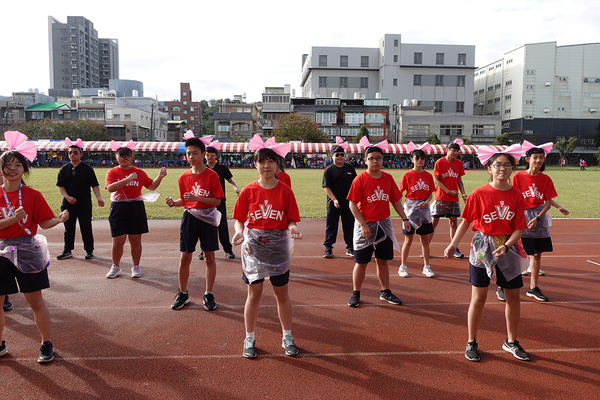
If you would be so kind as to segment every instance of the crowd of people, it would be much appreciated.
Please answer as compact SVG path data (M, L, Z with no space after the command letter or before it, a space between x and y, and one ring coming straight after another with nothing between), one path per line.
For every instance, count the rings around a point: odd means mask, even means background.
M408 278L408 257L415 233L419 236L423 261L422 274L429 278L436 277L430 266L430 243L441 218L449 219L450 243L443 253L448 258L466 257L457 247L472 224L475 234L470 246L469 267L472 289L468 317L468 336L465 358L479 362L480 356L476 339L492 275L496 273L497 297L506 303L507 336L502 348L521 360L530 360L518 341L520 291L524 275L531 274L527 296L540 301L549 301L538 286L542 253L552 251L548 210L553 206L565 215L569 212L553 200L557 195L550 177L544 174L544 163L552 143L536 146L526 141L502 151L483 146L479 150L479 159L491 175L491 181L467 195L463 184L464 164L457 157L460 153L460 142L448 144L445 156L433 163L433 174L426 172L428 144L420 146L409 144L411 170L404 174L399 185L383 168L387 141L374 144L363 138L365 172L357 174L345 151L348 145L340 139L332 148L330 165L324 170L322 186L327 196L327 214L323 258L332 258L340 218L347 257L353 257L352 292L347 304L351 307L360 307L361 289L368 266L374 256L380 288L379 299L394 305L403 304L390 288L389 264L397 250L401 255L399 277ZM249 143L258 179L239 190L227 165L218 163L219 143L190 135L185 142L186 159L191 167L178 177L179 198L165 197L166 207L183 207L179 242L178 289L170 308L177 311L190 303L188 284L191 260L199 242L199 259L205 262L205 287L202 303L208 312L218 308L213 290L217 272L216 252L220 242L227 258L234 259L233 246L241 246L242 278L247 287L244 315L245 335L242 354L247 358L257 358L256 329L265 278L269 278L275 296L282 333L282 347L288 356L300 353L292 335L292 303L288 289L294 242L303 236L299 227L300 217L289 175L284 172L290 144L277 144L273 137L265 142L256 134ZM98 205L104 206L94 169L82 162L83 145L80 139L74 142L67 139L69 161L59 171L56 185L63 198L60 214L56 217L39 191L28 187L22 178L29 173L28 162L36 157L35 147L22 133L12 131L4 134L9 148L0 158L2 185L0 231L0 297L4 305L0 322L0 336L4 330L4 311L12 309L9 296L21 291L33 311L41 340L39 363L54 360L50 314L41 293L49 287L48 270L50 256L45 238L37 233L38 226L44 230L64 223L64 247L57 260L70 259L74 248L76 222L79 222L86 260L94 258L94 242L91 224L92 192ZM132 163L134 142L111 144L118 165L106 172L105 188L110 194L111 267L105 277L111 279L120 275L124 244L129 240L132 260L131 278L141 278L142 235L149 231L144 200L155 201L154 193L168 172L163 166L154 180ZM225 204L225 181L234 189L237 197L233 213L235 231L230 241ZM391 222L390 203L402 220L403 245L399 244ZM509 178L523 155L528 168ZM7 354L6 341L1 341L0 356ZM142 186L151 191L142 194Z

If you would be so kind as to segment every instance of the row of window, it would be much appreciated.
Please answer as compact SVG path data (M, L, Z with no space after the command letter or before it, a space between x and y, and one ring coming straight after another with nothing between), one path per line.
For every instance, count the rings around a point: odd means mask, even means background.
M262 95L263 103L289 103L290 99L289 95Z
M360 83L358 87L356 83L352 83L356 78L351 79L350 87L348 81L348 77L329 77L319 76L319 87L335 87L346 88L351 87L368 88L368 77L360 77L360 81L355 81ZM328 77L331 84L332 85L328 85ZM338 85L334 85L336 80L337 80Z
M464 125L440 125L440 129L439 132L440 136L463 136ZM408 135L417 136L430 136L430 125L426 124L408 124ZM472 130L472 134L475 136L495 136L495 125L473 125Z
M413 86L428 86L423 84L423 75L419 75L415 74L414 76L413 74ZM435 86L444 86L444 75L435 75ZM456 76L456 86L459 87L464 87L465 85L465 76L459 75L461 76ZM396 79L393 80L396 81Z
M422 52L414 52L414 64L418 65L422 65L423 63L423 56ZM436 53L436 65L445 65L445 53ZM466 54L462 53L461 52L458 56L457 65L462 66L466 65Z
M385 114L381 113L367 113L367 114L360 112L346 112L344 115L344 123L348 125L365 124L365 120L367 124L383 124L385 121ZM317 112L315 118L315 122L322 124L337 124L337 113L333 112Z
M361 128L351 127L319 127L319 129L329 136L345 136L343 137L352 136L357 136ZM386 132L386 128L369 128L369 136L385 136Z
M423 52L414 52L414 65L423 65ZM436 65L445 65L445 53L436 53ZM319 55L319 67L328 67L328 55ZM343 68L348 66L348 55L340 55L339 63L339 67ZM458 54L457 65L462 66L466 66L466 55L467 54L463 53ZM361 62L360 64L361 68L369 68L369 56L361 56ZM398 55L394 55L393 60L396 64L398 61Z
M319 67L327 67L328 65L328 56L326 55L319 55ZM348 56L346 55L340 55L339 63L339 67L348 67ZM361 68L368 68L369 66L369 56L361 56L361 62L360 64Z

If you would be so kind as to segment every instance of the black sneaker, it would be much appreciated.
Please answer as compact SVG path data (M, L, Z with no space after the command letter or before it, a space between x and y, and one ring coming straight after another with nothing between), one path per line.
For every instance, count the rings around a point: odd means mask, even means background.
M518 341L516 339L513 343L509 343L508 339L505 339L505 341L502 347L504 350L513 354L515 358L520 359L518 360L528 361L531 359L530 358L520 345Z
M382 290L380 296L380 300L386 301L391 304L400 305L402 304L402 302L398 297L393 294L392 293L390 289L386 289L388 290Z
M282 346L285 350L286 355L291 356L295 356L299 353L299 349L298 348L295 344L292 335L287 334L289 335L285 335L282 339Z
M218 307L214 300L214 295L211 293L205 293L203 297L203 302L205 309L209 311L214 310Z
M72 257L72 253L69 251L63 251L63 253L58 256L57 257L58 260L62 260L67 259Z
M10 302L9 297L10 296L6 295L2 306L4 311L7 311L12 309L13 308L13 304Z
M499 286L496 293L498 300L505 302L506 301L504 291L504 289L500 287Z
M235 259L235 255L230 251L231 252L225 252L225 254L226 258L231 259Z
M326 247L324 253L323 258L331 258L333 257L332 248L330 247Z
M346 256L348 256L353 257L354 255L354 251L351 249L347 249L346 252Z
M247 358L256 358L257 356L257 351L255 345L255 339L250 338L252 337L247 337L244 342L243 356Z
M84 258L87 260L93 259L94 257L93 253L91 252L87 252Z
M177 310L182 308L184 306L190 302L188 292L181 292L180 290L176 296L175 300L172 304L171 307L173 310Z
M44 363L51 362L54 358L54 351L52 343L50 341L46 341L41 345L40 349L40 353L38 358L38 362L40 363Z
M348 301L348 305L351 307L358 307L360 302L360 291L353 291L353 292L349 300Z
M200 252L199 256L198 254L198 259L200 260L204 260L204 253L202 252Z
M476 362L480 361L480 355L478 349L478 345L476 341L472 341L474 342L467 342L465 356L468 360Z
M0 348L0 356L3 356L8 353L8 351L7 347L5 343L5 341L2 341Z
M548 297L543 294L539 288L539 287L532 288L534 289L529 288L526 294L528 297L532 297L540 301L546 302L548 301Z

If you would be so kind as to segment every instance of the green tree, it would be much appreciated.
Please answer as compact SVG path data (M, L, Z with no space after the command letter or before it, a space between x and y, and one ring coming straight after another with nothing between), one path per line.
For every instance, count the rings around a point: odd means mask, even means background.
M599 164L600 164L600 148L599 146L596 154L596 158Z
M558 151L561 158L566 158L575 148L578 144L578 139L573 137L568 139L563 139L559 141L554 144L554 148Z
M425 142L429 142L428 143L433 145L437 144L441 144L441 142L437 134L433 133L433 134L426 138Z
M298 141L302 141L306 143L324 143L328 141L327 136L324 132L319 129L317 123L313 121L308 117L296 114L289 114L276 121L278 122L273 132L274 136L278 142Z
M370 140L370 137L368 129L366 126L362 125L359 131L359 132L355 138L354 137L353 143L358 144L363 136Z
M65 136L73 140L80 138L84 141L105 141L109 140L107 130L103 123L89 120L70 120L64 121L48 119L43 120L29 121L30 122L20 121L16 122L11 129L20 131L25 134L31 139L45 139L64 140Z
M595 146L600 146L600 122L596 125L595 132L596 130L595 141Z
M495 140L493 144L496 145L510 145L509 133L503 133L503 134L497 135Z
M464 138L463 140L463 144L466 145L472 145L475 143L469 138Z

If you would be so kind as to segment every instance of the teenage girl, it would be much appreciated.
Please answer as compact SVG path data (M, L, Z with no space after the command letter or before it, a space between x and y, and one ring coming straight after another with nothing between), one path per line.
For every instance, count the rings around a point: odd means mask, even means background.
M69 216L67 209L54 218L54 214L40 192L25 185L21 177L29 173L27 158L17 151L6 151L0 157L0 167L4 180L0 197L0 297L3 302L6 295L22 292L33 313L36 326L41 336L41 344L38 362L43 363L52 361L54 357L54 349L50 341L51 325L50 314L42 295L42 290L49 288L49 282L47 268L49 261L47 246L42 245L36 236L37 228L49 229L68 220ZM2 337L5 322L3 310L0 319L0 337ZM0 346L0 356L7 354L8 350L3 339ZM18 257L15 265L16 252L18 252ZM26 136L18 132L21 138Z
M280 323L283 331L282 346L288 356L296 356L299 351L291 335L292 313L292 306L288 291L289 273L292 257L293 239L302 239L302 234L296 224L300 219L297 204L292 190L274 177L279 157L273 149L263 148L255 152L254 159L256 168L259 173L259 179L246 186L241 192L236 202L233 214L235 220L235 233L232 239L233 245L242 245L242 254L243 280L247 284L248 292L244 313L246 336L244 343L243 355L247 358L255 358L257 354L255 343L255 333L265 277L269 277L275 295Z
M134 278L141 277L139 266L142 250L141 235L149 232L145 207L141 195L142 186L152 191L156 189L167 174L166 168L161 168L157 178L153 180L142 170L131 165L133 157L133 150L128 147L119 147L117 143L115 156L119 165L107 171L105 188L111 193L111 205L109 219L112 240L111 255L113 264L105 277L113 279L121 272L120 263L125 242L129 236L133 265L130 275Z
M538 286L541 258L543 252L552 252L553 248L549 230L550 221L548 212L552 205L552 200L557 194L550 176L541 172L545 170L546 149L550 152L550 148L530 147L526 153L527 170L515 173L511 184L522 193L525 200L525 215L527 222L527 229L523 230L522 241L524 249L529 258L529 268L525 274L531 273L529 288L526 295L540 301L548 301L547 297L541 291ZM526 141L522 145L527 147L534 146Z
M433 278L435 276L429 264L430 251L429 240L429 236L433 231L432 219L430 212L429 204L432 199L435 189L433 177L430 173L424 170L426 155L422 149L417 149L412 151L411 158L414 168L403 175L399 187L401 193L406 192L406 200L404 203L404 210L409 221L410 227L409 232L403 229L404 241L402 248L401 263L398 273L401 277L409 277L406 265L415 232L420 236L422 252L424 264L422 273L427 277Z
M505 314L508 338L504 342L502 348L521 360L529 360L529 356L522 348L517 340L517 336L520 317L520 289L523 285L521 270L526 267L526 258L518 254L519 242L523 229L527 226L524 214L525 204L521 192L511 186L509 179L521 151L520 145L513 145L504 152L485 157L480 147L480 160L487 168L492 177L491 183L476 189L469 197L462 214L463 221L459 226L450 244L444 252L445 258L451 258L460 241L472 223L474 232L469 259L470 279L472 286L471 300L468 312L468 339L465 357L472 361L480 361L477 340L477 336L492 274L495 269L497 285L504 289L506 299ZM493 147L481 146L494 153Z

